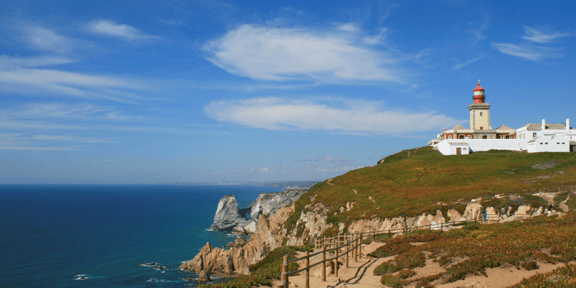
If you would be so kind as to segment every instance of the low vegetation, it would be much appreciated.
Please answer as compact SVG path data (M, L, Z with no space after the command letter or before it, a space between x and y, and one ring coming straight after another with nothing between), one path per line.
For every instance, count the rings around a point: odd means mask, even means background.
M267 286L271 286L271 283L276 279L280 279L282 262L283 255L288 255L289 259L295 258L296 251L306 252L304 251L312 251L311 246L282 246L269 253L264 259L257 263L249 266L249 270L253 272L249 275L241 275L229 282L218 284L200 284L197 288L247 288L256 287L262 285ZM289 264L289 271L294 271L298 269L298 264L294 262Z
M448 232L421 230L414 233L386 240L384 245L370 255L377 257L384 257L396 255L395 259L382 264L375 269L374 275L382 275L382 283L396 283L394 287L399 287L411 283L416 283L420 287L425 286L434 281L439 281L435 284L455 282L471 275L486 275L486 268L505 267L514 267L518 269L531 270L538 269L538 263L568 263L576 259L576 213L570 213L563 217L548 217L542 216L504 224L480 225L474 223L468 224L461 229L455 229ZM560 283L574 283L569 276L576 272L574 266L568 266L572 268L561 269L547 276L534 277L523 282L525 286L513 286L517 287L575 287L573 286L541 286L551 279L561 279ZM428 255L428 259L432 259L446 269L444 273L425 278L407 279L412 276L409 270L426 265L424 255ZM421 245L415 246L410 244L416 242L427 242Z
M378 165L357 169L315 185L296 202L296 210L289 218L286 227L290 232L308 204L321 203L328 208L328 223L337 224L341 222L348 224L352 221L377 217L381 219L405 215L410 216L419 215L425 212L434 214L438 209L446 214L449 209L454 208L462 213L468 201L481 197L485 203L496 208L515 207L522 205L543 206L547 208L549 204L544 199L530 194L549 187L576 184L576 157L571 153L525 153L509 151L496 151L480 152L464 155L444 156L429 147L422 147L403 151L380 160ZM339 212L340 207L345 207L347 202L355 202L354 208L349 211ZM515 198L495 198L495 194L506 195L522 195ZM567 204L576 207L576 197L572 197ZM562 195L558 195L558 199L563 201ZM374 202L367 197L372 196Z

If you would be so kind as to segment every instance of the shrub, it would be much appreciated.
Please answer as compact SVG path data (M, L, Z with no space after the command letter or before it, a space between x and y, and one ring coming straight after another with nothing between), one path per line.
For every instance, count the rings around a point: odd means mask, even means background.
M389 274L384 274L381 279L381 283L389 287L395 288L399 288L403 287L403 285L400 278L397 276L393 276Z

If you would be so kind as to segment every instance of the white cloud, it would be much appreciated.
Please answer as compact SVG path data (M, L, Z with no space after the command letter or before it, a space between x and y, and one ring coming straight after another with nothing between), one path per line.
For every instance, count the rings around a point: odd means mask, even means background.
M59 53L63 53L68 52L71 48L71 43L69 39L64 36L60 35L53 31L42 27L34 26L27 26L24 30L25 38L32 48L39 50L50 51Z
M34 136L30 139L36 140L49 141L73 142L90 143L115 143L112 141L107 139L103 139L88 137L69 136L67 135L51 135L39 134Z
M547 58L558 58L564 56L558 52L558 49L551 48L532 45L517 45L505 43L491 43L491 45L502 53L523 58L535 61L540 60Z
M549 43L559 38L565 37L570 35L569 33L565 33L555 32L548 34L536 29L528 27L525 27L525 28L526 35L521 38L526 39L526 40L538 43Z
M543 44L550 43L559 38L571 35L567 33L552 32L554 33L546 33L536 29L528 27L525 27L526 36L521 37L526 40L524 44L496 43L491 43L492 47L505 54L511 55L535 61L541 60L547 58L559 58L565 56L560 51L560 49L555 47L532 44L534 43Z
M255 128L261 128L271 130L324 130L338 133L367 135L380 134L400 135L423 131L436 130L454 126L463 122L444 115L436 115L432 112L422 113L414 113L389 109L385 111L380 102L351 100L345 100L340 108L337 104L342 101L329 101L325 103L302 100L293 100L278 98L258 98L254 99L235 101L221 101L213 102L204 108L206 115L219 121L236 123L242 125Z
M385 81L403 83L406 72L397 67L398 60L388 52L375 50L373 46L362 44L363 35L358 32L354 32L351 25L344 25L329 31L315 31L303 28L280 28L249 25L242 25L236 29L229 31L222 37L207 43L204 48L209 54L208 60L230 73L255 79L282 81L291 80L311 79L334 82L351 81Z
M159 38L158 36L148 35L131 26L124 24L116 24L115 22L108 20L97 20L87 24L90 31L96 34L113 37L120 38L126 40L137 40L144 39Z
M77 62L78 61L63 57L44 56L30 57L12 57L5 55L0 55L0 67L3 67L3 69L9 68L26 67L33 67L50 66Z
M63 57L51 57L47 56L37 57L13 57L5 55L0 55L0 92L4 92L32 94L51 94L72 96L79 97L97 97L122 102L132 102L143 99L135 90L147 89L146 85L140 82L116 76L104 75L91 75L52 69L38 68L33 67L48 66L71 63L76 61Z
M464 67L480 60L486 57L486 56L487 55L483 54L477 57L472 59L465 62L459 63L456 64L453 69L455 70L459 70Z

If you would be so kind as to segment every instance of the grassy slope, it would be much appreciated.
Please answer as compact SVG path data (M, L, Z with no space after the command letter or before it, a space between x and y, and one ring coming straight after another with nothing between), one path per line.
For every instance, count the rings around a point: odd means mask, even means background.
M424 286L428 283L437 280L435 284L448 283L463 279L471 275L486 274L486 269L505 266L528 270L538 269L538 262L551 263L569 263L576 260L576 214L572 212L563 217L548 217L542 216L526 220L522 222L512 222L504 224L482 225L472 224L466 226L462 229L443 232L423 230L400 237L386 240L386 244L370 255L377 257L384 257L392 255L398 255L395 259L385 263L376 268L374 274L383 276L382 283L397 283L391 286L401 287L411 282L416 282L418 287ZM576 283L571 277L576 273L574 266L523 281L524 286L518 285L514 287L575 287L571 285ZM425 266L424 252L428 253L428 258L433 259L446 268L446 272L430 277L415 279L411 281L401 280L403 275L410 275L411 269ZM556 277L564 286L547 285L549 280L554 278L549 275L565 275L566 277ZM427 242L423 245L411 246L411 242Z
M376 216L381 218L394 217L399 215L414 216L424 212L433 213L438 209L444 212L453 207L462 212L464 206L457 203L483 196L491 199L496 194L520 194L524 191L536 191L540 188L548 186L569 185L576 184L576 156L570 153L538 153L532 154L507 151L496 151L480 152L467 155L444 156L428 147L423 147L403 151L385 158L382 164L351 171L332 180L330 185L325 181L316 185L296 202L296 211L288 221L288 228L292 229L305 205L310 203L311 196L315 197L314 202L326 204L330 209L328 223L346 222L364 218L368 219ZM525 194L524 204L548 205L540 198ZM339 208L345 206L347 202L356 202L352 211L334 214ZM535 169L532 164L555 163L555 167L543 169ZM502 207L509 204L494 199L490 205ZM374 198L376 205L367 199L368 194ZM435 205L439 202L444 202L448 205ZM360 195L355 194L352 189L356 190Z

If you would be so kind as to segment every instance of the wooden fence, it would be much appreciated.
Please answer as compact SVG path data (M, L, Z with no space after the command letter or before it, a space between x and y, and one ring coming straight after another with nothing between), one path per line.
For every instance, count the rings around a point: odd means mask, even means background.
M333 269L335 277L338 277L338 267L339 263L338 259L345 256L345 266L349 268L349 258L353 258L355 262L358 262L358 258L361 253L361 243L362 239L360 235L348 235L338 234L337 236L331 237L325 237L324 240L321 251L312 254L308 251L306 251L306 256L289 260L287 255L283 255L283 260L281 278L281 283L276 288L289 288L289 276L297 274L301 272L305 272L305 288L310 288L310 269L318 265L322 265L321 271L322 275L322 281L326 281L326 263L333 261L334 268ZM288 272L288 267L289 263L298 261L306 259L304 268L297 270ZM310 257L311 257L322 254L322 261L310 265ZM326 259L326 253L334 251L334 257ZM353 254L350 257L349 254Z
M361 244L364 239L372 237L375 242L376 236L386 234L391 238L393 234L402 233L407 233L413 231L424 229L444 231L445 228L450 228L472 222L478 222L475 220L469 220L467 221L459 221L447 223L433 224L408 228L396 229L392 229L377 231L366 232L354 234L341 234L331 237L324 237L321 239L315 239L315 250L320 250L322 251L311 254L308 250L305 256L288 260L288 256L284 254L281 275L281 282L276 288L289 288L289 277L301 272L305 272L305 288L310 288L310 269L318 265L322 265L321 272L322 281L326 282L326 264L333 260L333 273L338 278L338 259L345 257L344 265L349 268L349 258L353 258L355 262L358 262L358 257L362 257ZM288 272L288 263L305 260L304 268L297 270ZM322 254L322 260L311 265L310 257ZM328 259L326 257L326 252L331 252L334 251L335 256ZM341 250L345 248L345 252Z

